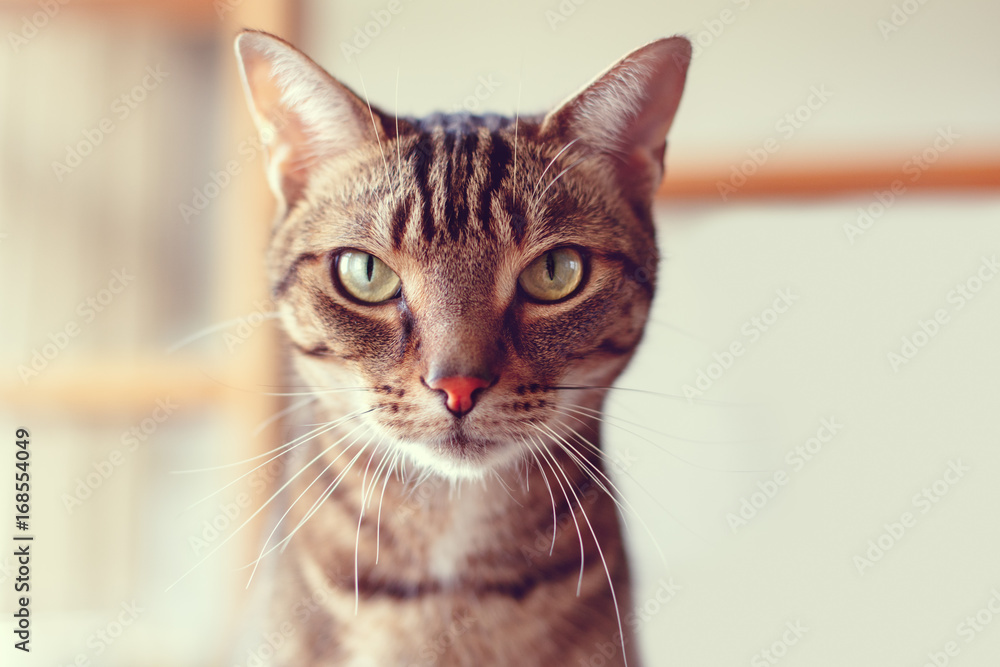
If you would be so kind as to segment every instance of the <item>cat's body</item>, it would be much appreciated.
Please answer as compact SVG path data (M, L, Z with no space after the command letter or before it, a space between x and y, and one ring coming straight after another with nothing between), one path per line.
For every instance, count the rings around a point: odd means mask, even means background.
M624 619L631 608L628 567L611 486L600 459L599 419L606 390L625 366L642 335L653 291L656 250L650 211L652 194L662 175L664 140L681 94L691 47L684 39L660 40L632 54L551 115L534 118L447 116L398 120L368 106L287 44L260 33L243 33L237 44L252 110L269 150L268 176L280 204L268 265L275 296L302 381L319 397L314 421L332 425L294 444L282 497L284 514L271 545L294 533L276 567L271 627L291 627L275 658L274 665L561 665L638 663L635 639Z

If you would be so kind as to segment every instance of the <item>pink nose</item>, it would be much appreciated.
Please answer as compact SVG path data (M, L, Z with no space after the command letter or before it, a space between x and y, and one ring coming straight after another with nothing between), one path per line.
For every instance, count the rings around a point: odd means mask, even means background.
M470 411L474 405L473 394L476 390L485 388L489 385L488 381L476 377L453 376L429 380L426 385L434 390L443 391L446 395L446 406L453 413L459 416Z

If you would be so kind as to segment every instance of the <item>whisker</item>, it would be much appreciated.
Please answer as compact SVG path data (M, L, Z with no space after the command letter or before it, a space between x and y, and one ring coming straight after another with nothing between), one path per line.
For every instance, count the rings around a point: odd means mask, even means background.
M283 521L299 501L335 462L347 452L361 436L359 436L346 447L331 461L317 475L288 506L285 511L277 521L265 540L257 559L254 561L253 568L247 582L246 587L248 589L259 564L266 553L270 553L267 549L268 544L281 525ZM342 442L365 424L361 424L350 431L330 446L326 451L328 451Z
M581 138L577 137L569 142L552 158L543 171L533 189L532 195L534 196L534 194L545 175L549 169L562 154Z
M364 80L361 71L359 61L355 58L355 63L362 86L366 104L368 108L370 116L384 165L387 181L387 185L391 185L391 180L386 159L381 140L381 134L376 123Z
M770 469L742 469L738 470L726 469L721 469L696 463L677 454L658 443L632 431L620 425L607 420L603 417L596 417L600 421L623 431L652 445L660 451L685 464L701 469L716 472L741 473L758 472L766 472ZM576 412L590 418L595 418L595 416L581 411L576 407L565 405L560 407L561 409ZM576 418L583 423L582 419Z
M400 192L403 192L403 174L401 162L401 143L399 135L399 120L398 97L398 93L400 69L397 62L397 68L395 84L395 99L394 103L395 131L395 139L397 151L397 165Z
M325 501L330 497L362 454L370 443L371 439L369 440L348 463L346 467L340 472L314 503L310 506L305 515L288 535L273 546L271 551L280 547L282 552L286 550L290 541L294 536L320 508ZM364 434L354 441L360 440Z
M513 160L513 170L512 183L513 201L516 205L517 190L518 192L516 179L517 173L517 156L518 140L519 118L519 112L523 79L523 59L522 62L522 68L519 77L517 100L515 110L515 120Z
M694 398L690 398L680 395L635 388L615 386L583 385L553 385L548 387L549 389L568 390L607 390L628 391L656 396L682 402L689 402L714 406L748 408L755 407L751 404L745 404L719 401L708 399Z
M252 432L252 437L256 437L262 432L271 424L289 414L316 401L317 397L314 396L294 403L290 406L283 409L258 424Z
M565 478L570 491L577 500L584 519L595 542L596 547L604 568L615 608L618 627L619 636L623 638L622 647L622 654L625 667L628 665L627 658L627 654L624 648L624 635L620 610L613 582L608 565L595 530L591 523L583 505L572 486L569 479L564 470L560 469ZM552 452L548 452L549 456L554 459Z
M245 322L246 318L254 313L253 312L246 315L209 326L202 329L187 336L176 342L167 348L164 353L169 355L186 346L204 337L212 334L232 327ZM264 319L278 319L280 315L275 311L265 313L261 313Z
M661 431L636 421L629 420L625 418L608 414L600 410L581 405L575 405L575 409L585 411L591 413L596 417L600 416L601 420L608 419L613 419L636 427L645 430L650 431L664 437L681 442L704 445L740 445L756 443L762 441L759 438L755 439L731 440L721 441L711 441L678 436Z
M585 567L585 548L583 542L582 533L576 516L576 512L563 484L556 472L553 461L547 460L545 456L547 452L551 457L551 452L547 451L541 443L537 451L541 454L541 459L546 461L552 471L556 481L562 491L572 518L577 529L579 543L581 556L581 563L576 594L578 598L582 590L582 583ZM569 483L567 478L567 485Z
M380 532L382 509L383 502L386 489L388 482L394 471L402 452L397 451L394 455L384 481L382 490L379 501L376 522L376 550L375 563L378 564L379 558Z
M523 508L522 504L514 498L509 487L503 480L499 475L495 469L490 470L491 475L495 478L500 485L515 504Z
M328 452L330 448L323 450L286 481L275 492L234 531L189 569L176 581L166 588L166 592L172 589L208 559L216 553L232 539L276 498L283 491L299 477L305 470Z
M328 427L329 430L345 422L360 416L375 409L371 408L346 415L332 421L321 424L316 428L284 444L263 453L235 462L202 468L171 471L171 474L187 474L220 470L239 466L267 456L276 451L297 447L301 440L319 435L321 430ZM282 455L288 452L283 452L247 472L234 480L220 491ZM188 507L189 509L213 496L208 496Z
M619 467L620 471L625 475L656 504L659 508L677 524L703 543L708 544L709 542L706 538L691 528L669 509L628 471L623 468ZM616 492L629 507L647 533L656 548L665 567L669 567L666 558L658 541L653 534L650 528L631 504L627 497L614 487ZM580 442L585 444L605 458L607 457L601 449L566 423L561 424L574 434ZM605 478L614 486L607 474L602 473Z
M637 519L656 549L664 567L669 568L668 562L659 542L649 526L638 511L604 471L580 454L569 442L567 438L560 438L565 445L570 447L579 459L585 462L609 484L613 490L613 495L598 479L593 480L613 499L622 511L623 524L626 512L630 512ZM708 543L705 539L688 527L681 521L627 471L623 469L622 471L659 506L662 510L676 522L702 541ZM594 444L570 427L563 424L579 438L581 444L585 444L598 453L601 457L605 457L604 453ZM554 435L555 431L546 425Z
M551 557L553 553L557 529L557 511L551 486L539 459L532 446L526 442L522 436L521 440L527 447L529 452L534 459L542 476L549 493L552 507L553 525L553 529L549 555Z
M535 429L545 429L556 439L554 443L561 447L574 463L598 485L602 491L612 499L624 515L630 509L622 504L619 498L625 498L602 470L573 447L565 437L554 430L547 424L535 425ZM591 468L610 484L614 492L592 473ZM599 457L604 458L604 453L597 447L588 442Z
M354 554L355 594L355 616L357 616L359 608L359 549L360 533L362 522L366 508L366 489L365 487L370 466L378 449L378 444L373 449L368 461L366 465L361 485L361 499L358 522L356 532L356 538ZM371 438L365 446L366 448L371 442ZM377 482L373 478L372 487ZM387 454L383 454L383 462ZM380 445L383 438L380 438Z
M261 392L261 395L281 397L304 396L317 396L325 394L329 394L353 391L374 391L373 387L340 387L338 388L332 388L302 392Z
M541 201L548 189L552 187L563 175L582 162L592 156L588 155L580 158L561 171L546 187L537 197L536 201Z

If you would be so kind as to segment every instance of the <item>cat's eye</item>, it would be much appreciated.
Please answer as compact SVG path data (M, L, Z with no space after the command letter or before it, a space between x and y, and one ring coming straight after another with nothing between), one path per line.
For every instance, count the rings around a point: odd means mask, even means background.
M341 286L350 296L367 303L379 303L395 297L399 292L401 282L399 276L382 261L372 254L354 250L340 252L336 259L335 274Z
M537 258L520 274L518 281L521 287L528 295L536 300L549 302L561 300L571 294L581 283L584 271L583 258L579 252L571 248L559 248L548 251Z

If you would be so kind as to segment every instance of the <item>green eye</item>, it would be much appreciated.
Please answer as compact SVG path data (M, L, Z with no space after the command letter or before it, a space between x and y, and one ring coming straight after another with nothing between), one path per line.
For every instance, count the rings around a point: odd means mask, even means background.
M366 303L379 303L394 297L398 293L401 282L397 274L378 258L368 253L353 250L342 252L336 260L336 274L344 290L353 297Z
M540 301L557 301L569 295L579 286L583 276L583 260L579 252L570 248L561 248L548 251L533 261L519 276L519 284L528 295Z

